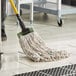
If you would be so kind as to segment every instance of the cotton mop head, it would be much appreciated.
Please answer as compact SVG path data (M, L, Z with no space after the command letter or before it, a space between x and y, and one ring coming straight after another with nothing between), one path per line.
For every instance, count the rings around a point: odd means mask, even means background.
M20 36L19 37L19 41L22 49L26 56L30 59L36 62L49 62L58 60L66 58L70 57L69 56L69 54L65 51L59 51L53 50L49 48L48 47L46 44L36 32L32 32L26 35L23 35L19 34Z

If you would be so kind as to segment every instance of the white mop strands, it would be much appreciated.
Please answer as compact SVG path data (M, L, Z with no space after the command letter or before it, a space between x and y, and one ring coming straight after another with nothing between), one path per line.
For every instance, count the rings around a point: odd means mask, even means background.
M62 59L69 57L69 54L65 51L54 51L47 47L47 46L44 42L36 32L32 32L26 35L22 35L24 36L20 35L19 40L21 47L23 51L26 55L26 56L36 62L47 62L54 61Z

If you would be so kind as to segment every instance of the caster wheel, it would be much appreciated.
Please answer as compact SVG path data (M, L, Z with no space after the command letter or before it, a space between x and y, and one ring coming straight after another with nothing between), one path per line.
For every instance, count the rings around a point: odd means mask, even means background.
M48 17L47 13L44 13L43 15L43 19L46 20L48 19Z
M22 9L20 9L20 15L22 15Z
M47 13L44 13L44 15L47 15Z
M61 18L59 22L58 20L57 22L59 26L60 27L61 27L63 23Z

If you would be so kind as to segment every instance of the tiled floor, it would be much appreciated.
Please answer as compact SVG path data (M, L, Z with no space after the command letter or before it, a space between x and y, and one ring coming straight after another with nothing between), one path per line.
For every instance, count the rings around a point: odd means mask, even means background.
M42 14L37 15L36 13L34 19L34 26L33 24L35 31L37 31L47 44L51 49L61 50L65 50L70 53L71 53L71 56L69 58L58 61L52 62L32 62L31 60L27 59L23 53L19 53L22 52L23 52L19 44L17 34L20 30L21 29L17 26L15 17L8 17L5 23L6 23L6 29L7 37L8 37L7 41L3 42L2 45L2 50L4 53L4 55L2 57L2 67L0 71L0 76L11 76L17 73L24 73L26 72L44 69L49 68L57 67L69 64L76 64L76 15L69 15L63 16L63 21L64 19L63 23L64 23L62 27L58 27L57 23L56 22L56 17L52 15L47 15L49 16L45 19L44 20ZM23 15L22 18L24 19L25 23L25 24L29 26L28 20L28 16Z

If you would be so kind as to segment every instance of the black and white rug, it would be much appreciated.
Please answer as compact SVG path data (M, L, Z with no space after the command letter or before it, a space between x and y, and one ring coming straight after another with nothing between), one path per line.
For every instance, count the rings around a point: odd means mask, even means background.
M61 67L57 67L55 68L42 70L36 71L25 73L14 75L15 76L76 76L76 64L72 64L72 65L63 66Z

